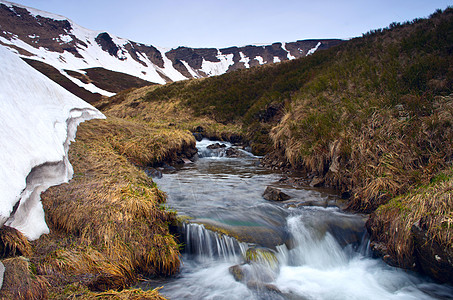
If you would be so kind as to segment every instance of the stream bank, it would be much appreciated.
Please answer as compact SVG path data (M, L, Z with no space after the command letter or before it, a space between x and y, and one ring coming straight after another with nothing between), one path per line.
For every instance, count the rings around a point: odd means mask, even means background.
M203 140L197 143L199 159L193 163L187 163L174 170L165 170L162 178L155 180L161 190L167 193L169 207L178 211L179 216L187 220L180 230L180 240L184 244L181 273L174 278L157 283L151 281L147 283L149 287L164 285L161 294L172 299L330 299L334 298L399 299L449 299L453 293L451 286L439 285L419 275L388 266L380 260L372 258L365 226L366 216L345 212L340 207L343 199L325 190L309 187L302 188L281 180L282 173L262 167L258 158L238 148L243 155L232 158L226 157L225 152L232 144L225 143L224 151L213 151L207 147L217 142ZM291 199L276 202L264 199L262 195L269 185L289 195Z

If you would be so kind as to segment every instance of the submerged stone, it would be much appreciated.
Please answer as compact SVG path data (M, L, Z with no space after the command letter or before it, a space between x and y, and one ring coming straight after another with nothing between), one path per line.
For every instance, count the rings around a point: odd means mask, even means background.
M229 268L229 272L233 277L236 281L241 282L244 280L245 276L244 270L241 265L234 265Z
M278 260L274 252L269 249L265 248L248 248L245 255L245 259L247 263L256 263L261 264L267 266L273 270L277 270L279 265L278 264Z

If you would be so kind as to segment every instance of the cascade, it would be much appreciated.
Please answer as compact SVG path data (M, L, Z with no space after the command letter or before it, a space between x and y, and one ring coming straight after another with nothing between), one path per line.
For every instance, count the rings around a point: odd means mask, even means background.
M214 232L206 229L203 225L192 223L183 223L182 228L182 233L184 241L184 252L189 255L197 257L199 259L207 258L212 259L217 258L226 261L235 261L241 258L247 247L246 243L240 243L232 237Z

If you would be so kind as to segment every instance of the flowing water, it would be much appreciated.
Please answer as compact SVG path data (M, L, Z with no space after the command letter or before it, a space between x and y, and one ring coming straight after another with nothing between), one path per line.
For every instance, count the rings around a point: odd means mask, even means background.
M435 284L419 276L387 265L380 260L371 258L368 248L364 216L345 213L339 208L341 201L336 195L318 190L297 188L281 180L281 175L260 167L258 158L242 150L236 151L236 158L226 157L226 149L232 146L225 142L227 147L211 150L206 147L214 142L204 140L196 144L201 158L194 163L185 164L181 169L164 171L163 177L154 181L168 194L168 206L177 211L179 215L188 219L181 229L180 238L184 246L181 271L177 276L158 284L164 286L160 293L171 299L453 299L453 290L451 286ZM262 195L267 186L277 187L292 198L282 202L273 202L265 200Z

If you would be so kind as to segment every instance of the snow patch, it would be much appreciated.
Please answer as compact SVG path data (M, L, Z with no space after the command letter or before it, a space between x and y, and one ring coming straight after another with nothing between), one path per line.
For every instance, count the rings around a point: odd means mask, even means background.
M0 138L2 142L0 146L0 163L2 170L0 177L0 224L5 224L19 230L30 240L38 239L41 234L48 233L48 228L45 222L44 213L40 199L40 193L51 186L66 182L73 176L73 171L68 159L67 154L70 142L74 140L77 126L80 122L95 118L105 118L100 112L90 105L61 87L27 64L14 54L4 47L0 45L0 78Z
M296 59L296 57L292 55L291 55L290 51L286 49L286 43L282 43L282 49L286 51L287 53L287 58L290 60Z
M43 11L30 7L24 5L11 2L2 0L0 0L0 3L5 4L8 8L13 8L13 6L21 7L27 9L32 16L37 17L35 16L40 16L53 19L56 20L68 20L66 17L59 15Z
M240 62L243 62L245 67L246 68L250 68L249 61L250 63L250 58L247 57L243 54L245 53L239 52L240 56L241 57Z
M277 63L281 62L280 58L276 56L273 58L273 63Z
M187 62L183 60L181 60L181 61L192 77L196 78L200 78L200 77Z
M306 55L307 56L311 55L315 52L316 52L319 47L321 44L321 42L318 42L316 46L308 51Z
M71 42L74 39L71 36L67 35L60 35L59 38L62 42L67 43Z
M262 65L266 63L266 61L265 63L263 57L259 56L256 56L255 59L256 60L258 61L260 65Z
M203 58L201 70L210 76L214 76L219 75L226 73L230 66L234 64L234 54L223 54L218 50L216 57L221 61L219 62L215 62L207 61Z

